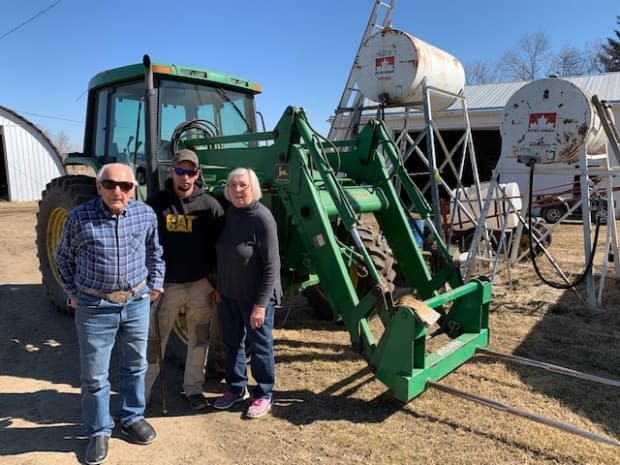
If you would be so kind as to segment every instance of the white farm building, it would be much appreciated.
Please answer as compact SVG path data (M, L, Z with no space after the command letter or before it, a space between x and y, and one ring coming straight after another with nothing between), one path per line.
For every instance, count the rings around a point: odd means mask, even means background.
M53 143L49 139L38 127L17 113L0 105L0 200L17 201L32 201L39 200L46 185L51 179L61 176L64 172L61 157Z

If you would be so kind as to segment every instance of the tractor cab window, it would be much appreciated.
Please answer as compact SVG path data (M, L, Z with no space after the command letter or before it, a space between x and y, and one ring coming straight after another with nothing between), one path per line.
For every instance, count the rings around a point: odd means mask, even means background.
M189 82L160 78L158 82L159 136L158 159L164 161L172 159L171 142L174 131L182 123L200 120L200 128L184 134L182 138L200 138L224 135L234 135L255 132L255 111L253 95ZM146 166L145 96L144 83L139 81L98 89L94 97L96 109L93 114L94 121L92 135L94 156L113 158L120 162L136 166ZM241 146L240 142L228 147Z
M137 83L111 88L106 88L99 90L96 97L97 107L95 115L96 120L94 125L95 155L100 156L114 157L117 161L133 165L145 165L145 120L144 87L142 83Z
M255 113L253 96L220 88L215 88L193 83L170 80L161 80L159 87L160 129L161 149L159 155L160 159L170 159L171 155L169 147L174 131L181 124L189 121L200 120L200 129L193 129L184 137L195 138L212 137L222 135L235 135L250 132L255 132Z

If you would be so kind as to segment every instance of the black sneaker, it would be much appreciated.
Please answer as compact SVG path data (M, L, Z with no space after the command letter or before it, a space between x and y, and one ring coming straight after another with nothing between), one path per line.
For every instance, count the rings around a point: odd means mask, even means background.
M237 394L230 392L232 391L227 391L219 398L214 402L213 407L222 410L226 410L230 408L235 404L244 401L250 397L249 392L245 386L241 394Z
M121 425L121 432L129 438L133 442L137 444L146 445L150 444L157 438L157 434L153 427L145 420L142 419L129 425Z
M192 394L194 395L190 395L186 396L186 398L189 403L191 409L194 410L201 410L205 408L209 405L208 402L202 394Z

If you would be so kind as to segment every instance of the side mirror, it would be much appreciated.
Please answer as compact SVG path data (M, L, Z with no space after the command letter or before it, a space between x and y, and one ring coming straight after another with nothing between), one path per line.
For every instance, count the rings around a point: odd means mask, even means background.
M144 186L146 183L146 171L144 167L138 167L136 170L136 179L137 183L141 186Z

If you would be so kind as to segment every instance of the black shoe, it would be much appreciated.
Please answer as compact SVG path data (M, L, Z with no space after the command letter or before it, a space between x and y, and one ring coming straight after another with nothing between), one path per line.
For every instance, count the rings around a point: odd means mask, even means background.
M127 436L132 442L143 445L147 445L152 443L156 439L157 435L156 431L154 429L146 420L142 419L129 425L121 425L121 432Z
M85 463L91 465L95 465L100 464L107 460L108 456L108 448L109 436L99 435L97 436L91 437L90 441L87 447L84 459Z
M205 408L209 405L208 402L202 394L194 394L192 395L186 396L186 398L189 403L191 409L194 410L201 410Z

